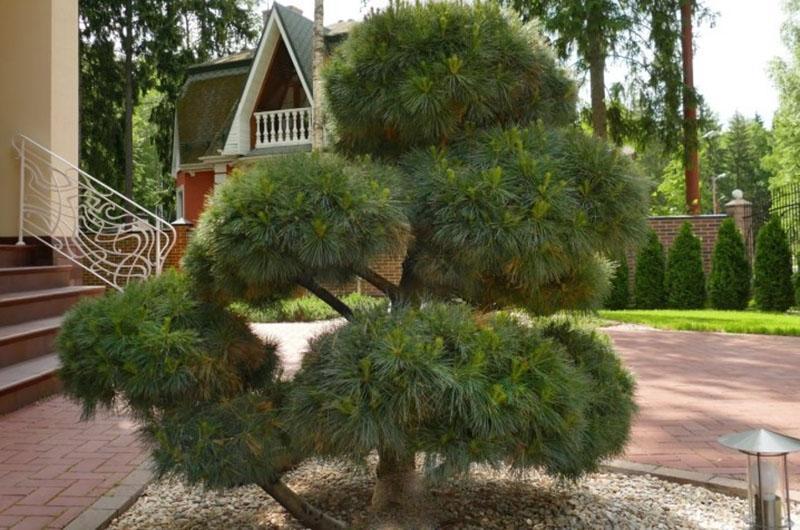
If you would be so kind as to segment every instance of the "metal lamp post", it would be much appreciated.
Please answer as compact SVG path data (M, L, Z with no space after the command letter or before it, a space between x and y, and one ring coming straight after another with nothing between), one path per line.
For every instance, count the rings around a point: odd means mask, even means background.
M720 444L746 454L748 459L747 473L748 489L748 528L762 530L788 529L792 527L787 464L787 454L800 450L800 440L762 429L725 435L718 439Z
M727 173L723 173L712 177L712 193L713 213L715 214L719 213L719 203L717 193L717 180L722 179L727 177Z

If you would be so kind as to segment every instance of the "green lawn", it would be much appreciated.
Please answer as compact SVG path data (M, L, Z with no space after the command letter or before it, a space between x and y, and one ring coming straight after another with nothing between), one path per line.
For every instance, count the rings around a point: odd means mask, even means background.
M733 333L741 333L800 336L800 315L791 314L764 313L752 311L690 310L603 310L598 313L603 318L612 321L641 324L664 329L699 331L717 331Z

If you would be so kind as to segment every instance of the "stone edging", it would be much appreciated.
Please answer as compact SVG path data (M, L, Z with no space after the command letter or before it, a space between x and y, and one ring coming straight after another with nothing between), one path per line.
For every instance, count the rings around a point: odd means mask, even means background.
M645 464L621 460L612 460L600 466L601 470L611 472L632 475L649 475L664 480L684 484L689 484L703 487L710 490L746 499L748 490L746 481L733 479L723 475L690 471L651 464ZM790 489L789 496L793 503L800 503L800 491ZM744 469L744 457L743 459L743 471Z
M113 519L128 509L138 498L142 493L147 485L153 480L152 463L147 460L96 501L66 526L64 530L99 530L107 527Z

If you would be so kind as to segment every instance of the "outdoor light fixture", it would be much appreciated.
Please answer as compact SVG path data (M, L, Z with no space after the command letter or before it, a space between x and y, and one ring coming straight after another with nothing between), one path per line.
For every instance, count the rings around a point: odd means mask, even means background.
M746 454L748 458L747 472L749 513L747 522L750 529L767 530L788 529L792 527L787 464L787 454L800 450L800 440L762 429L725 435L718 439L720 444Z

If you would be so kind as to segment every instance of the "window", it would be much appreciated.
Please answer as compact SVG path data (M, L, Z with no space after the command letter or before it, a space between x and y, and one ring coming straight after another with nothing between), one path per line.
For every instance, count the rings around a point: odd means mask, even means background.
M180 186L176 188L176 221L185 221L184 194L184 186Z

